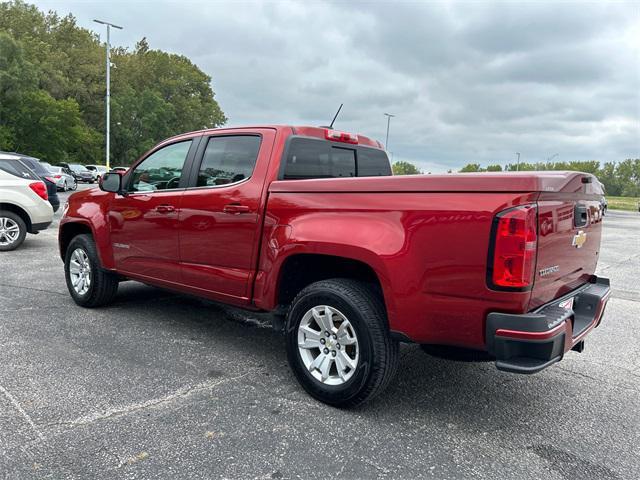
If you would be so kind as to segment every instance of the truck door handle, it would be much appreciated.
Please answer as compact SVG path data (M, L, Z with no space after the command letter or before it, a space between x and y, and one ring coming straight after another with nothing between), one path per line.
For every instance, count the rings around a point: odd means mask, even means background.
M175 211L175 207L171 205L158 205L157 207L156 205L155 211L159 213L170 213Z
M245 205L235 204L229 204L224 206L223 211L224 213L233 214L246 213L250 212L250 208L249 207Z

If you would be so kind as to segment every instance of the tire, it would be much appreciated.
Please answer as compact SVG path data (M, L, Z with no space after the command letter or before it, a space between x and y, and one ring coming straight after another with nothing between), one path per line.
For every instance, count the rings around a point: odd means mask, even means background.
M74 182L71 188L69 188L73 191L77 190L77 185L78 187L77 181L74 181Z
M16 249L24 242L27 231L27 227L24 221L20 216L13 212L5 210L0 210L0 251L11 251Z
M63 186L63 192L69 191L67 190L69 189L68 186L67 182L65 179Z
M379 293L365 283L348 279L331 279L313 283L302 290L293 301L287 315L285 334L288 360L295 376L305 390L313 397L325 403L338 407L355 407L373 398L385 389L397 370L399 345L389 334L385 309ZM330 327L337 336L322 337L327 331ZM332 321L323 329L322 324L328 318ZM339 345L341 337L346 345ZM313 346L322 341L322 346ZM329 307L329 316L325 307ZM306 334L312 330L311 336Z
M65 278L69 292L75 303L82 307L93 308L107 305L111 302L117 293L118 285L118 277L114 274L102 270L93 238L87 234L81 234L73 238L68 247L65 256ZM83 276L85 281L79 281L77 276Z

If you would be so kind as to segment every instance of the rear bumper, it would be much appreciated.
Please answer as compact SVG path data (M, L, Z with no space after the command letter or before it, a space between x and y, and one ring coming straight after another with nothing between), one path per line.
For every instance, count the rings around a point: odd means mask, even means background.
M486 330L487 351L496 358L496 367L500 370L516 373L532 374L539 371L562 359L565 353L572 349L581 350L584 337L600 323L605 307L610 295L609 279L594 277L591 283L587 283L569 294L555 300L527 314L490 313L487 317ZM562 307L558 305L573 298L573 308Z

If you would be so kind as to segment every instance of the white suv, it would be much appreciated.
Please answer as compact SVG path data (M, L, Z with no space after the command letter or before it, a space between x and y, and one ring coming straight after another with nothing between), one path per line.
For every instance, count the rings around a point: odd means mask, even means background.
M53 209L48 200L46 185L30 169L18 162L3 161L0 155L0 252L13 250L22 244L28 232L34 234L45 229L51 224L53 217Z

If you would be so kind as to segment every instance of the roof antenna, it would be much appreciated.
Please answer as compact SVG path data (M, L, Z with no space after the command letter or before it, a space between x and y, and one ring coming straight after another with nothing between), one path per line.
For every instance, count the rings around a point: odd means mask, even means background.
M340 106L337 111L331 123L328 128L331 129L333 128L334 123L338 116L343 106L342 102L340 105Z

